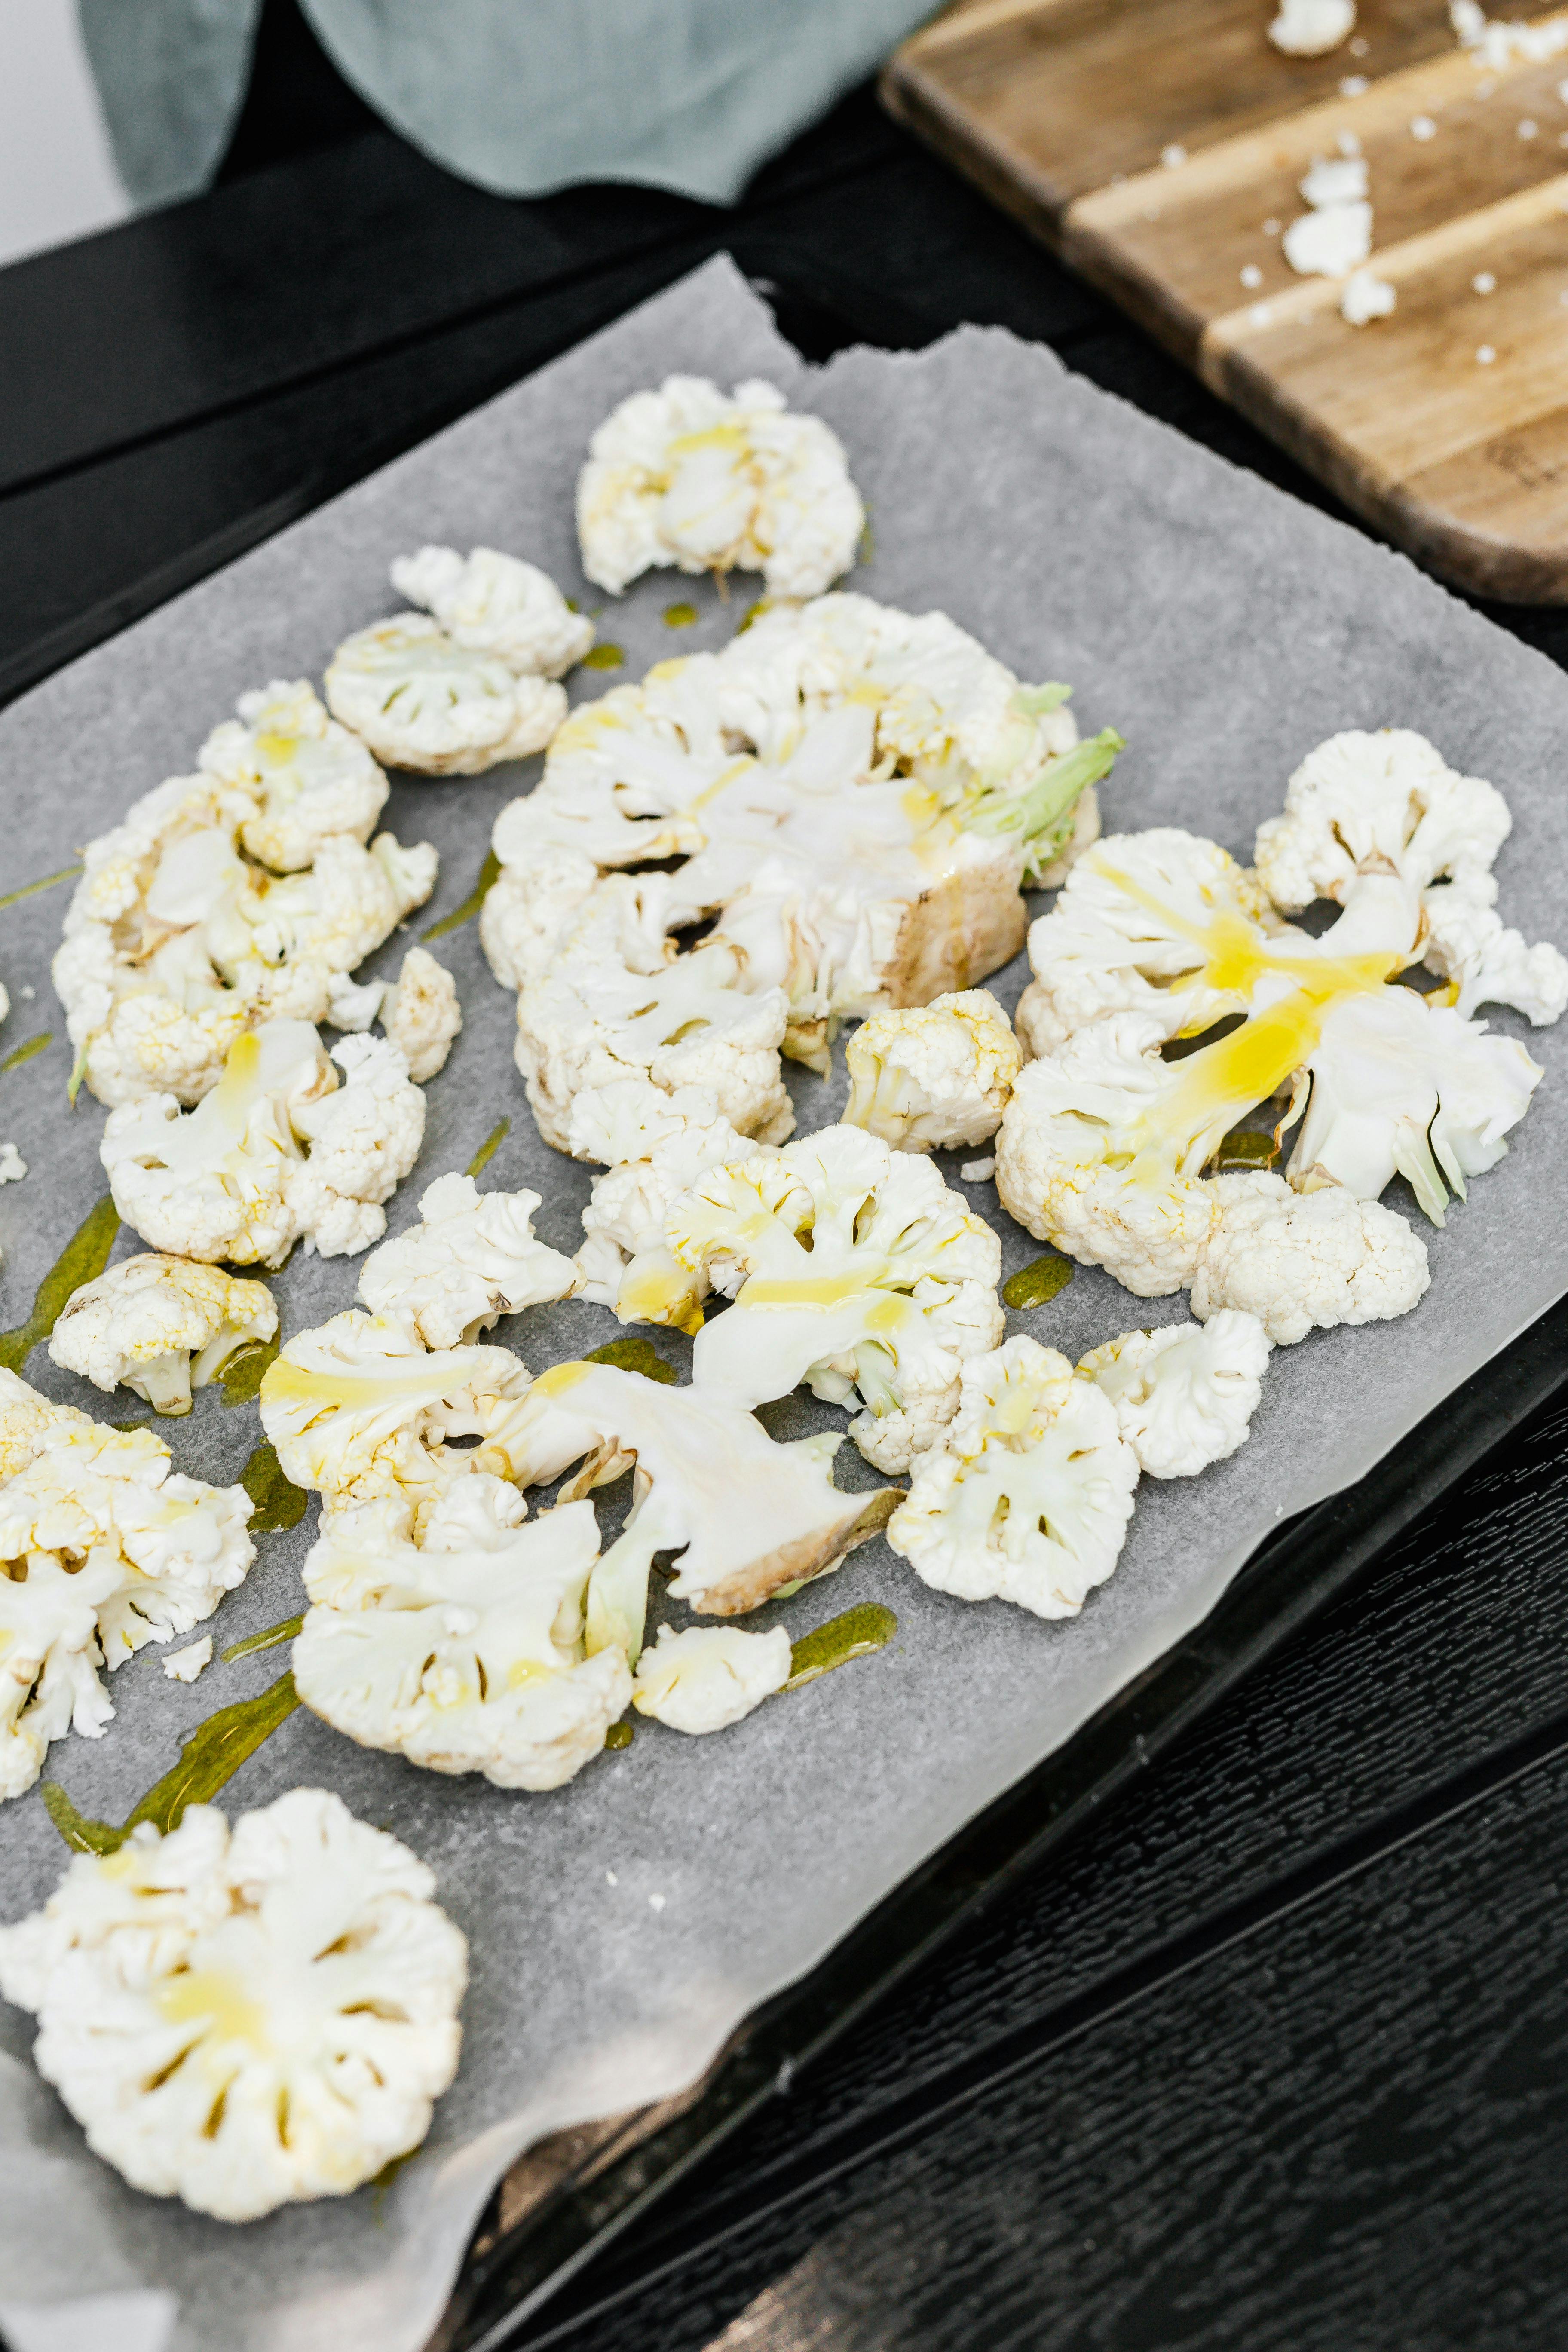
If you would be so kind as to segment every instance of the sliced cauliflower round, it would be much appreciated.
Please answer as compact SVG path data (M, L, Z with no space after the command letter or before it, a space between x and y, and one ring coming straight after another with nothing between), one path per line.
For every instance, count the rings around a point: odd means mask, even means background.
M512 1476L510 1441L531 1381L526 1367L506 1349L481 1345L427 1349L412 1313L365 1314L352 1308L290 1339L262 1379L259 1416L285 1475L297 1485L320 1491L329 1510L385 1497L410 1502L418 1526L433 1502L453 1481L480 1472ZM456 1447L449 1440L478 1437L478 1447Z
M405 956L395 988L390 992L381 1013L387 1038L405 1055L410 1077L419 1086L426 1083L444 1067L453 1042L462 1029L462 1013L453 975L422 947L415 947Z
M683 1734L700 1735L721 1730L742 1719L788 1682L792 1668L792 1643L783 1626L758 1634L732 1625L687 1627L678 1632L668 1624L661 1626L655 1644L642 1652L631 1690L631 1703L642 1713Z
M927 1007L887 1011L871 1015L850 1038L845 1053L852 1087L843 1116L845 1123L862 1127L900 1150L918 1151L974 1145L994 1134L1024 1055L1002 1007L988 991L975 990L939 996Z
M451 548L426 544L413 556L396 559L391 566L391 583L405 599L429 612L450 638L466 648L500 659L514 674L559 678L588 652L595 635L592 620L573 611L554 583L538 567L491 549L478 546L465 559Z
M242 725L220 759L227 772L173 778L136 803L118 827L89 843L52 970L81 1076L96 1097L112 1108L162 1091L194 1105L218 1082L228 1050L241 1034L272 1019L324 1021L353 971L433 889L438 857L427 843L408 850L384 832L367 848L353 830L316 836L308 781L290 802L272 770L300 776L314 737L278 737L282 752L260 750L274 732ZM274 848L287 845L273 834L281 825L295 854L313 842L308 867L275 874L245 852L244 830L256 823Z
M693 1380L749 1406L786 1395L803 1381L826 1402L864 1406L849 1430L863 1454L883 1471L899 1472L936 1439L957 1406L962 1364L997 1344L1005 1324L995 1290L1001 1265L999 1239L924 1158L894 1152L879 1139L842 1124L788 1146L781 1153L712 1171L676 1202L667 1219L667 1243L680 1264L705 1275L735 1303L696 1334Z
M113 1669L150 1641L184 1633L212 1614L226 1592L242 1584L255 1554L247 1528L254 1505L241 1487L217 1488L173 1471L168 1446L149 1430L119 1433L40 1398L14 1374L5 1374L0 1396L0 1798L19 1795L37 1779L47 1744L71 1729L98 1738L115 1711L98 1675L100 1665Z
M522 1496L499 1477L472 1475L431 1507L418 1545L377 1520L369 1541L353 1512L333 1515L303 1566L311 1606L291 1653L295 1684L304 1705L359 1744L401 1753L416 1765L447 1773L479 1771L500 1787L546 1790L563 1784L604 1749L605 1736L633 1694L624 1654L613 1645L587 1655L584 1641L584 1595L600 1548L593 1504L568 1503L524 1525Z
M544 976L519 992L515 1054L542 1135L557 1149L567 1149L572 1108L579 1096L626 1078L642 1077L669 1093L694 1085L711 1089L722 1115L742 1133L776 1142L792 1131L795 1115L779 1068L788 1008L782 990L747 992L745 958L731 942L715 938L679 956L665 934L657 877L639 882L616 876L595 887Z
M1116 1410L1097 1385L1076 1378L1067 1358L1021 1335L964 1366L960 1406L942 1441L916 1462L909 1493L888 1524L888 1540L930 1587L970 1601L1001 1597L1047 1619L1076 1615L1091 1590L1111 1575L1124 1542L1139 1474L1138 1456L1119 1433Z
M884 1525L898 1490L843 1493L833 1486L830 1465L841 1437L827 1433L780 1445L722 1390L668 1386L603 1363L570 1362L555 1366L537 1379L506 1442L518 1484L547 1484L576 1462L583 1465L561 1496L572 1501L635 1465L633 1506L620 1535L594 1569L587 1591L585 1640L590 1655L614 1646L634 1665L642 1646L649 1571L657 1553L679 1554L669 1592L702 1613L729 1616L754 1609L777 1590L825 1572Z
M272 1340L278 1327L278 1308L265 1285L231 1276L218 1267L164 1254L146 1252L124 1260L74 1292L57 1318L47 1349L52 1360L107 1391L121 1385L141 1395L161 1413L182 1414L191 1410L192 1391L215 1379L234 1352L247 1344Z
M1091 1379L1113 1403L1121 1437L1132 1448L1142 1473L1162 1478L1192 1475L1235 1453L1246 1442L1260 1397L1272 1344L1256 1315L1226 1308L1213 1315L1205 1324L1184 1324L1126 1333L1089 1351L1078 1364L1078 1377Z
M76 1855L43 1910L0 1931L0 1990L40 2021L34 2061L86 2132L89 2146L135 2188L227 2221L253 2221L287 2203L349 2192L418 2146L458 2064L467 1940L434 1901L435 1877L394 1837L355 1819L335 1794L300 1788L229 1825L216 1808L193 1804L166 1836L142 1823L116 1853Z
M119 1214L153 1247L204 1260L280 1266L297 1240L324 1256L356 1253L378 1239L386 1227L383 1203L415 1162L423 1139L426 1102L396 1045L361 1035L345 1036L328 1058L310 1024L278 1021L239 1037L228 1055L222 1081L193 1111L182 1113L173 1094L122 1106L107 1121L100 1151ZM333 1061L346 1076L340 1086Z
M1216 1176L1209 1186L1215 1213L1215 1225L1192 1279L1193 1313L1203 1322L1227 1308L1255 1315L1275 1345L1295 1344L1312 1329L1395 1318L1413 1310L1430 1285L1426 1245L1404 1218L1375 1202L1363 1201L1337 1185L1299 1193L1276 1174L1259 1171Z
M237 719L223 722L208 737L197 757L203 772L259 802L258 812L241 824L238 841L247 856L278 874L307 869L328 839L342 835L367 842L390 790L386 779L360 740L331 719L308 681L273 681L267 688L240 696Z
M531 1221L542 1197L532 1191L481 1193L471 1177L453 1172L427 1186L419 1202L420 1222L370 1254L360 1273L359 1297L374 1314L407 1313L427 1349L443 1349L473 1343L503 1315L571 1295L579 1286L574 1263L534 1237Z
M489 896L483 938L498 977L515 986L544 968L596 875L653 860L685 859L668 881L669 929L713 916L744 955L742 986L787 992L788 1053L823 1070L834 1023L972 987L1016 952L1026 926L1021 880L1059 880L1067 862L1099 829L1092 784L1109 771L1121 742L1110 731L1081 745L1062 688L1027 688L942 613L913 616L850 594L766 613L721 652L660 663L643 679L575 709L552 745L540 785L499 818L492 845L503 870Z
M675 565L687 573L760 571L772 595L795 598L817 595L852 566L866 518L841 442L821 418L789 414L783 394L763 380L744 381L729 398L706 378L673 374L659 387L625 398L593 435L577 486L577 517L584 570L589 580L616 594L649 567Z
M574 1157L605 1163L581 1216L586 1239L576 1258L583 1297L614 1307L621 1321L653 1320L693 1333L702 1327L702 1301L711 1291L705 1271L681 1265L665 1242L665 1218L676 1199L710 1169L751 1157L759 1150L724 1118L711 1088L693 1086L667 1093L646 1080L628 1077L581 1094L574 1101L567 1142Z
M502 761L522 759L545 748L567 714L566 693L558 684L533 674L518 675L502 657L460 644L426 614L404 614L352 634L338 648L323 680L329 708L386 766L433 776L479 774Z

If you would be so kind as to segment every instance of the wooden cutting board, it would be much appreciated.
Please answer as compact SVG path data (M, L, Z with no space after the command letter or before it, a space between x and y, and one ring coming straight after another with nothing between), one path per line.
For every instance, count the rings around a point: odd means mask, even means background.
M900 49L883 79L887 105L1394 541L1468 591L1510 600L1568 604L1568 47L1547 61L1489 71L1455 43L1445 0L1362 0L1354 41L1319 59L1286 58L1265 37L1272 0L964 0ZM1341 317L1339 282L1295 275L1282 253L1280 229L1306 209L1297 185L1314 158L1342 152L1342 140L1366 158L1374 222L1372 270L1397 291L1394 313L1357 329ZM1568 16L1513 0L1511 17L1568 26Z

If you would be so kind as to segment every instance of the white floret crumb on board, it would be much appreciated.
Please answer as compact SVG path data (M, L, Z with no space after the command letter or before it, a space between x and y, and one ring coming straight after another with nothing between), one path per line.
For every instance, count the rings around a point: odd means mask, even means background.
M186 1684L193 1683L210 1663L213 1653L213 1638L208 1634L197 1642L163 1656L162 1662L164 1676Z

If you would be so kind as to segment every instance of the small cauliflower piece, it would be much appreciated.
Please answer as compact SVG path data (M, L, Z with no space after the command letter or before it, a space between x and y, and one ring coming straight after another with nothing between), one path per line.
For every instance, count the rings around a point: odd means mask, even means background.
M723 1117L711 1088L689 1086L668 1094L647 1080L627 1078L580 1094L574 1102L566 1139L574 1158L605 1162L581 1217L586 1239L576 1258L583 1297L615 1308L620 1321L659 1320L692 1334L702 1327L701 1302L711 1291L705 1273L681 1265L665 1244L665 1220L675 1200L710 1169L753 1156L759 1150Z
M1414 1309L1430 1285L1426 1244L1405 1219L1375 1202L1363 1201L1339 1186L1298 1193L1277 1175L1261 1171L1220 1175L1210 1183L1216 1221L1192 1280L1193 1314L1204 1322L1227 1307L1254 1314L1276 1346L1298 1343L1310 1329L1395 1318Z
M245 757L236 752L227 772L173 778L136 803L118 827L89 843L53 967L81 1078L110 1108L163 1091L194 1105L217 1083L228 1051L239 1034L271 1020L323 1021L349 975L433 889L438 860L431 845L407 848L384 832L367 848L353 831L314 836L310 787L268 803L274 730L241 729ZM308 867L275 874L243 852L243 831L252 824L288 832L296 855L315 839ZM276 738L281 767L294 772L313 739Z
M683 1734L700 1735L721 1730L742 1719L787 1683L792 1670L792 1646L787 1631L780 1626L758 1634L732 1625L687 1627L678 1632L667 1624L660 1627L656 1644L642 1652L631 1690L631 1703L642 1713Z
M793 598L818 595L853 565L866 516L841 442L822 419L788 413L783 394L763 380L746 381L727 398L710 379L672 374L659 389L629 395L595 431L577 486L577 516L584 569L589 580L616 594L649 567L675 565L685 572L760 570L771 595Z
M471 651L497 657L519 677L531 675L557 679L582 658L595 640L593 621L573 611L562 593L542 570L517 558L483 547L474 548L466 560L449 547L426 545L413 556L396 559L391 566L391 584L408 601L427 610L452 640Z
M888 1522L888 1540L930 1587L970 1601L1001 1597L1047 1619L1077 1615L1089 1591L1111 1575L1124 1542L1139 1474L1138 1456L1119 1433L1116 1411L1097 1385L1076 1378L1067 1358L1022 1335L964 1365L959 1408L942 1443L917 1461L908 1496Z
M172 1094L122 1106L107 1121L100 1152L120 1215L155 1248L202 1260L279 1266L298 1239L323 1256L357 1253L385 1230L384 1202L416 1161L423 1138L426 1105L400 1050L388 1041L347 1035L328 1058L311 1024L279 1021L241 1035L228 1054L222 1083L188 1114Z
M1132 1448L1142 1472L1161 1478L1192 1475L1235 1453L1246 1441L1260 1398L1272 1343L1253 1314L1226 1308L1213 1315L1206 1324L1184 1324L1126 1333L1089 1351L1077 1365L1078 1377L1094 1381L1114 1406L1121 1438Z
M1281 0L1279 13L1268 26L1268 38L1280 53L1294 57L1317 57L1332 51L1351 34L1356 22L1356 0Z
M898 1152L860 1129L839 1125L788 1146L779 1153L712 1171L679 1198L667 1217L667 1243L681 1265L704 1274L735 1303L696 1334L693 1380L749 1406L786 1395L803 1381L825 1402L863 1406L849 1431L861 1453L879 1468L896 1474L935 1440L957 1406L962 1364L997 1343L1005 1324L995 1288L1001 1265L999 1239L926 1159Z
M416 1765L448 1773L479 1771L499 1787L545 1790L563 1785L603 1750L605 1736L633 1694L624 1654L613 1645L588 1655L584 1643L584 1601L600 1543L592 1503L568 1503L522 1525L523 1498L500 1477L471 1474L429 1509L419 1544L390 1530L378 1512L370 1541L353 1511L333 1515L304 1564L304 1581L312 1604L291 1652L295 1684L306 1706L358 1744L401 1753Z
M620 1535L596 1565L587 1585L585 1641L590 1655L614 1646L634 1665L642 1646L649 1571L657 1553L679 1554L669 1592L701 1613L731 1617L757 1607L779 1589L826 1572L882 1526L899 1496L894 1488L846 1494L834 1486L830 1465L841 1438L828 1433L780 1445L722 1390L670 1387L603 1363L568 1362L553 1367L537 1379L506 1442L517 1481L530 1486L554 1480L574 1462L583 1465L561 1496L571 1502L635 1465L632 1508Z
M187 1632L213 1613L225 1593L242 1584L255 1554L247 1528L253 1504L240 1486L218 1489L173 1471L168 1446L149 1430L119 1433L39 1397L13 1373L0 1377L0 1798L19 1795L37 1780L48 1743L71 1730L99 1738L114 1712L98 1669L113 1669L148 1642Z
M0 1990L40 2021L34 2062L85 2130L89 2147L135 2188L229 2222L255 2220L288 2203L349 2192L418 2146L457 2068L468 1960L465 1937L434 1902L435 1877L394 1837L356 1820L334 1794L300 1788L229 1825L216 1807L193 1804L167 1836L142 1823L114 1854L77 1854L42 1911L0 1931Z
M745 956L733 943L715 937L680 956L665 934L656 884L615 876L599 884L586 901L544 976L520 991L515 1055L541 1133L554 1148L566 1150L573 1105L581 1094L638 1076L671 1093L692 1085L711 1089L722 1115L742 1132L770 1142L782 1140L794 1128L794 1112L781 1076L779 1049L786 1030L787 1004L782 989L748 992Z
M213 1652L213 1639L209 1634L197 1642L164 1655L162 1661L163 1670L166 1677L186 1684L193 1683L211 1662Z
M1285 230L1280 243L1286 260L1296 273L1344 278L1365 264L1373 249L1373 207L1368 201L1324 202L1297 217Z
M388 795L389 785L363 743L330 718L308 681L273 681L267 688L240 696L237 719L224 722L210 734L197 757L201 772L258 800L258 813L243 821L238 836L246 855L278 874L307 869L328 837L347 835L366 843Z
M1495 908L1499 887L1491 873L1468 873L1463 878L1426 888L1423 901L1426 920L1425 966L1453 983L1455 1010L1467 1018L1481 1004L1504 1004L1521 1012L1535 1026L1554 1024L1568 1007L1568 960L1548 941L1529 945L1517 929L1504 926Z
M260 1419L286 1475L297 1485L321 1492L328 1510L386 1497L411 1501L417 1526L432 1503L453 1481L480 1472L512 1476L510 1441L531 1379L525 1366L506 1349L483 1345L426 1349L413 1312L366 1315L352 1308L290 1339L265 1374L259 1393ZM464 1437L481 1441L477 1447L463 1449L447 1442Z
M27 1173L27 1164L23 1159L14 1141L6 1140L0 1143L0 1184L23 1181Z
M388 766L432 776L471 775L545 749L567 714L566 696L561 686L534 674L518 675L503 658L460 644L429 615L408 614L354 633L338 647L325 676L326 698L332 714Z
M442 1069L464 1022L454 978L425 948L416 946L405 954L395 985L384 1002L380 1013L388 1039L402 1052L407 1061L409 1076L416 1085L424 1085Z
M994 1134L1024 1055L1000 1003L984 989L938 996L928 1007L874 1013L851 1037L845 1052L852 1087L842 1118L879 1137L900 1150L918 1151L979 1144Z
M211 1382L239 1347L273 1339L278 1328L278 1308L265 1285L231 1276L216 1266L156 1252L127 1258L74 1292L58 1316L47 1349L52 1360L109 1392L122 1384L166 1414L184 1414L191 1410L193 1390Z
M472 1178L454 1172L436 1180L420 1197L420 1222L369 1255L362 1269L358 1295L374 1314L409 1313L426 1348L438 1350L473 1343L503 1315L571 1295L579 1286L574 1264L534 1237L531 1221L542 1197L531 1191L481 1194Z

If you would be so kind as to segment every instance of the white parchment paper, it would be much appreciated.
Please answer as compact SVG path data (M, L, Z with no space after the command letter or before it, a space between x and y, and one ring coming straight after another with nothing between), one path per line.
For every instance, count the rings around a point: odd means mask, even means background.
M237 1811L300 1783L328 1785L429 1861L473 1950L463 2065L424 2150L389 2187L228 2228L132 2192L96 2159L27 2061L32 2021L0 2010L0 2322L19 2351L125 2341L269 2352L412 2352L437 2320L473 2221L500 2169L538 2135L680 2090L754 2005L811 1968L858 1916L1202 1615L1276 1520L1352 1482L1568 1286L1561 1202L1568 1132L1560 1038L1531 1035L1549 1075L1512 1154L1429 1239L1435 1285L1414 1317L1278 1352L1249 1444L1199 1481L1144 1485L1120 1570L1070 1625L929 1593L879 1541L784 1609L795 1634L862 1598L889 1601L901 1621L896 1644L704 1741L640 1724L635 1742L551 1796L508 1794L357 1749L301 1710L243 1768L225 1801ZM0 717L5 826L0 891L64 866L137 794L182 769L245 688L321 670L340 638L390 609L388 560L425 540L492 543L537 560L584 603L571 513L586 435L616 399L673 370L771 378L840 431L870 507L873 547L849 584L914 611L942 605L1028 679L1071 679L1085 731L1114 721L1130 743L1106 797L1109 826L1181 823L1244 854L1304 751L1342 726L1414 725L1508 794L1517 828L1499 864L1505 915L1532 936L1568 936L1567 679L1393 555L1223 463L1000 331L963 331L919 357L850 351L817 372L797 359L729 262L721 259L66 671ZM104 1187L96 1154L104 1114L86 1096L68 1112L64 1024L47 979L64 889L0 910L0 972L16 1000L0 1049L52 1029L54 1046L0 1079L0 1128L31 1163L26 1182L0 1190L0 1324L23 1321L38 1281ZM539 1142L510 1055L512 1004L487 974L473 924L436 945L459 979L467 1026L430 1098L424 1156L390 1208L394 1231L412 1220L423 1182L466 1163L500 1116L513 1123L484 1181L540 1190L543 1237L571 1251L589 1175ZM147 1652L112 1677L119 1715L102 1741L57 1744L47 1768L86 1811L120 1820L202 1717L267 1685L288 1661L278 1649L179 1686ZM527 766L467 782L395 785L385 822L442 850L437 898L371 967L392 970L421 925L458 905L474 883L496 810L537 772ZM748 600L660 573L601 615L631 675L670 652L723 643ZM1138 1305L1099 1272L1083 1271L1050 1308L1011 1319L1073 1354L1137 1321L1179 1319L1182 1299ZM213 1624L218 1646L296 1612L313 1516L295 1531L261 1537L258 1565ZM36 1793L0 1811L0 1916L32 1909L58 1881L66 1854ZM234 1478L260 1435L254 1407L230 1411L208 1390L187 1423L162 1424L182 1468ZM511 1319L496 1332L535 1368L616 1336L608 1311L571 1303ZM356 1265L297 1258L275 1281L286 1335L353 1302ZM38 1349L27 1377L109 1419L138 1410L57 1373ZM843 1100L841 1068L826 1083L791 1072L804 1132ZM1002 1228L1009 1270L1038 1254L981 1184L970 1195ZM780 1435L837 1418L805 1400L767 1416ZM663 616L677 599L698 605L699 623L676 632ZM1026 977L1021 962L994 983L1011 1004ZM580 671L575 699L613 681Z

